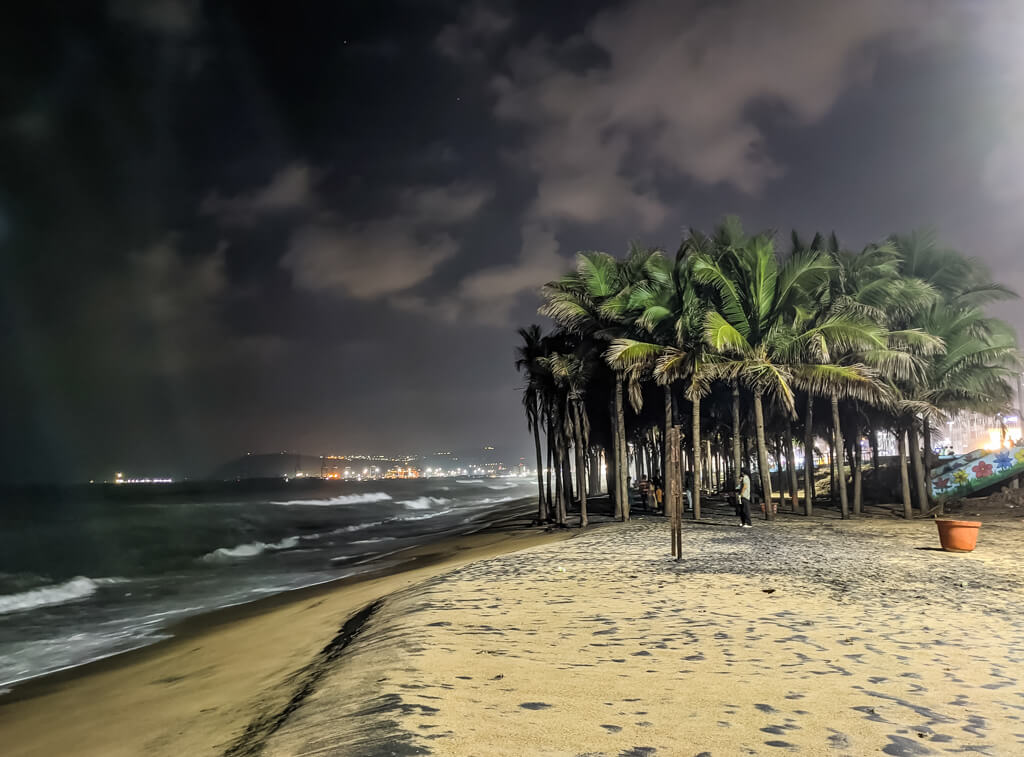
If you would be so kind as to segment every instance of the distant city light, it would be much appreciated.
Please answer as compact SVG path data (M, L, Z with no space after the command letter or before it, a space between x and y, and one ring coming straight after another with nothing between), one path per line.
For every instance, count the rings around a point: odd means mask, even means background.
M173 479L169 478L125 478L123 473L119 472L115 474L113 483L118 485L127 484L166 484L173 483Z

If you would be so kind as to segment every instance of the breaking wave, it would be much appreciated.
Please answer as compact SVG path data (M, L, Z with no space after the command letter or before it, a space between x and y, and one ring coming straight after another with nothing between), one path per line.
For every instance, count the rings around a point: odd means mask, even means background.
M210 561L238 559L256 556L268 551L278 551L292 548L298 545L300 537L296 536L291 536L274 543L255 542L239 545L229 548L219 548L203 556L204 560Z
M433 505L443 505L448 504L451 500L445 498L437 497L422 496L412 500L406 500L398 502L408 509L413 510L429 509Z
M99 585L122 583L127 579L113 578L92 579L81 575L65 582L14 594L0 596L0 614L22 611L47 606L58 605L85 598L95 593Z
M305 505L308 506L328 506L345 505L365 503L371 503L390 500L393 498L389 494L382 492L374 492L361 494L336 496L328 499L310 499L273 502L270 504L285 506Z
M402 522L425 520L453 512L457 508L446 508L441 510L421 513L416 515L398 516L390 520Z

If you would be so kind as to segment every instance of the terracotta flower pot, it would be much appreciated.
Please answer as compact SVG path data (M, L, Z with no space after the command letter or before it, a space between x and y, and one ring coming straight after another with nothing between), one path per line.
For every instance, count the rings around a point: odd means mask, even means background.
M972 552L975 547L981 522L971 521L947 520L937 519L936 523L938 528L942 549L946 551L961 552Z

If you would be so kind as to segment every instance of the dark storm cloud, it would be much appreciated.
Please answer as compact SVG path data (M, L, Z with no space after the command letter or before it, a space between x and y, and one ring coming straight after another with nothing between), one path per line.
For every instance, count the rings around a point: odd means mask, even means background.
M493 43L510 29L514 23L514 17L507 8L500 8L493 4L475 2L463 6L456 21L443 27L435 39L435 47L443 55L457 62L471 61L482 62Z
M224 458L251 449L411 451L507 442L511 458L528 450L512 367L513 326L534 320L539 286L568 268L577 249L620 251L631 237L673 248L684 225L708 226L727 212L739 212L756 228L836 228L851 246L923 223L935 223L944 239L987 261L998 279L1024 289L1018 241L1024 237L1023 55L1024 9L1016 2L744 0L710 3L631 0L573 7L538 2L270 4L111 0L89 4L22 3L0 33L11 62L0 73L6 108L0 115L0 276L1 349L16 369L0 375L0 478L48 476L56 454L65 477L107 475L115 464L153 473L203 473ZM1021 325L1019 304L1005 313Z
M273 176L267 185L235 196L223 197L216 188L205 197L200 207L202 213L218 217L224 224L245 226L253 224L269 215L310 208L314 200L311 171L307 163L296 162L285 166Z
M846 89L869 82L879 53L888 47L906 54L948 36L952 30L944 17L933 17L930 2L824 3L814 0L780 3L746 2L693 4L684 13L677 2L658 0L621 4L595 15L580 34L556 43L539 36L509 55L506 72L493 77L498 119L526 125L528 134L521 156L539 181L532 212L542 218L592 224L615 218L644 230L658 229L669 213L668 199L659 190L659 173L675 173L708 185L723 183L747 193L758 192L785 171L785 158L773 155L753 114L756 105L770 102L797 126L820 121ZM579 66L572 63L574 50L589 49L602 63Z
M297 229L280 264L292 272L297 286L314 291L328 290L359 299L371 299L407 290L427 279L440 264L454 257L459 251L459 244L450 232L454 228L470 220L491 195L489 190L468 183L441 187L421 187L404 190L400 193L398 209L391 215L362 222L348 222L325 215Z
M202 0L110 0L108 7L112 18L150 32L168 35L187 35L193 32L200 21L202 10Z

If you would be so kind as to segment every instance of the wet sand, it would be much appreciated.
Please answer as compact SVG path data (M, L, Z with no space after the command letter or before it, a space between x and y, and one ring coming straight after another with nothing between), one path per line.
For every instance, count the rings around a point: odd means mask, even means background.
M600 527L568 540L476 562L389 597L371 613L337 665L330 666L278 729L246 744L250 752L271 755L720 755L792 753L812 755L924 755L963 752L993 755L1024 754L1024 522L986 523L976 553L951 554L938 551L934 522L789 518L740 530L723 510L704 524L685 524L683 561L668 560L668 526L660 519Z
M259 714L280 712L292 697L294 683L335 639L346 620L367 604L467 562L563 537L511 524L469 536L457 537L411 551L403 572L319 585L196 618L174 628L175 639L23 684L0 698L0 752L4 757L70 755L124 756L133 755L220 755L230 748Z

